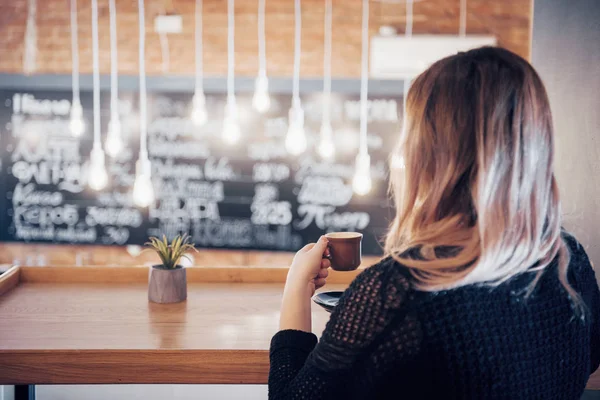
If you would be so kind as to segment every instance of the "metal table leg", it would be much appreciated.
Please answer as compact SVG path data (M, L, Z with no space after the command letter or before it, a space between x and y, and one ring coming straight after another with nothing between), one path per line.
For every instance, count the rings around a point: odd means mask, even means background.
M15 394L14 399L17 400L35 400L36 396L35 395L35 385L15 385Z

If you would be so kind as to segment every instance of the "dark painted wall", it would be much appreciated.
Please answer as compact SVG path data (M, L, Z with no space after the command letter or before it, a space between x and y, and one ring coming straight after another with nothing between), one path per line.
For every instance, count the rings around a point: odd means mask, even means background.
M556 172L561 192L566 227L584 244L600 278L600 0L534 0L532 61L545 83L549 95L553 113L556 136Z

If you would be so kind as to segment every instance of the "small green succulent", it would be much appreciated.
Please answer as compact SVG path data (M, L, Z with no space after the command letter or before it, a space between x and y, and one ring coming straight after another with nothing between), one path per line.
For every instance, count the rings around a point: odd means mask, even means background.
M169 243L165 235L163 235L162 240L156 237L150 237L148 242L144 244L150 247L148 250L154 250L159 256L162 262L162 267L165 269L173 269L177 268L179 261L182 257L188 258L185 254L188 250L193 250L197 252L193 243L189 243L191 237L187 234L175 236L169 245Z

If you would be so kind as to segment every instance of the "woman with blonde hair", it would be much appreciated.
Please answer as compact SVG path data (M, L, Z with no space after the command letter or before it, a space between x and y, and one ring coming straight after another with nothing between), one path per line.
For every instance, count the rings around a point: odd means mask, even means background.
M397 212L386 239L384 260L362 272L345 292L319 340L311 332L311 295L325 283L329 261L324 257L328 243L324 237L299 251L292 262L283 296L279 332L271 339L269 387L269 399L377 399L381 398L508 399L580 399L589 376L600 364L600 295L592 267L582 246L571 236L561 231L559 194L553 170L554 142L551 112L544 86L532 66L519 56L501 48L481 48L440 59L414 81L407 96L405 121L397 156L404 158L404 168L392 170L390 179Z

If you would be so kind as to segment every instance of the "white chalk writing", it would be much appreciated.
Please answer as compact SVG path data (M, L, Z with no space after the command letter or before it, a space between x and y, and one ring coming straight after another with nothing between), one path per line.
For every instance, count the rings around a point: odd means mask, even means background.
M217 202L207 201L206 199L194 198L180 199L175 197L167 198L161 200L159 206L150 210L150 218L158 219L162 221L173 220L179 220L183 221L192 219L196 221L207 219L216 221L220 220L220 216Z
M251 247L253 243L253 226L249 219L228 219L217 222L208 220L204 223L194 225L192 236L195 243L199 245L221 247L225 246L232 247Z
M153 139L149 144L149 155L152 157L156 157L190 159L200 159L210 157L210 150L205 143L191 142L175 142L167 140L157 139Z
M254 186L255 194L253 200L254 203L266 203L277 200L279 195L279 189L276 185L270 184L258 184Z
M75 206L66 204L60 207L34 206L19 206L14 208L14 214L13 218L17 226L24 223L43 226L67 224L68 225L75 225L79 219L79 214L77 209Z
M23 93L15 93L13 96L13 112L17 114L21 113L26 114L47 116L54 115L59 115L63 116L69 114L71 106L69 100L63 99L58 100L48 99L36 99L33 94Z
M277 159L281 159L286 158L288 154L285 148L280 141L266 141L268 142L254 143L248 143L248 155L250 159L255 160L267 161Z
M201 167L195 164L189 163L175 163L171 158L164 161L157 159L152 161L153 170L153 174L158 177L171 177L193 179L203 179L203 172Z
M229 160L226 156L218 159L211 157L206 160L204 168L204 172L207 179L212 180L227 181L231 181L237 179L237 175L234 171L232 166L229 164Z
M278 226L271 230L268 226L261 225L263 226L255 226L253 230L253 236L255 239L253 243L254 246L264 247L276 249L297 250L303 245L301 236L293 233L290 225L284 226Z
M291 204L286 201L280 201L278 202L273 202L264 204L258 203L252 203L251 208L252 214L251 219L252 223L258 225L287 225L291 223L292 217Z
M343 179L336 177L328 177L308 176L303 181L298 197L298 203L304 203L321 204L337 206L343 206L349 203L353 194L352 186L344 183Z
M115 244L122 245L126 244L126 243L129 238L130 234L128 228L106 227L104 229L105 236L102 239L103 243L108 244Z
M398 106L396 100L390 99L373 99L367 101L367 105L368 121L371 122L377 121L390 122L394 122L398 121ZM345 113L347 118L352 121L356 121L360 120L360 100L347 100L344 104Z
M13 205L19 206L29 204L56 206L60 205L63 201L63 195L59 192L52 192L35 190L36 186L33 184L24 185L18 182L12 195L12 199Z
M335 230L362 230L368 226L370 219L369 213L363 212L350 212L334 213L336 207L307 204L303 204L298 207L298 215L303 219L294 223L295 228L300 230L306 228L314 222L317 227L324 230L334 229Z
M278 182L283 181L288 179L290 175L290 170L288 166L284 164L268 163L258 163L253 166L253 182Z
M92 206L86 209L87 213L85 220L86 224L90 226L103 225L125 226L138 227L142 225L143 219L140 210L133 208L107 208Z

